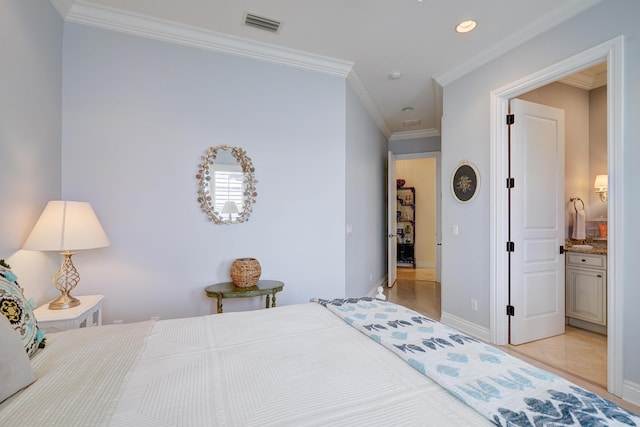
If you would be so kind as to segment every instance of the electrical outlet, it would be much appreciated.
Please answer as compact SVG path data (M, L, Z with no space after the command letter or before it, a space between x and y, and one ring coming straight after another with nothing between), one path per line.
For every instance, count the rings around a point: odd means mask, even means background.
M157 316L153 316L149 319L155 321L161 320L159 319L161 318Z
M477 311L478 309L477 300L473 299L471 299L470 302L470 306L473 311Z
M123 322L123 320L114 320L113 323L116 324L122 324Z

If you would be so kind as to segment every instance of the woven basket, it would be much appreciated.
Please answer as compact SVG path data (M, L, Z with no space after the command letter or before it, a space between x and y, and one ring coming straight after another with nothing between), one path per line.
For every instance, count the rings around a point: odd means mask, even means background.
M257 259L253 258L240 258L235 260L234 260L231 266L230 273L231 279L235 286L240 287L251 287L256 285L261 275L261 267Z

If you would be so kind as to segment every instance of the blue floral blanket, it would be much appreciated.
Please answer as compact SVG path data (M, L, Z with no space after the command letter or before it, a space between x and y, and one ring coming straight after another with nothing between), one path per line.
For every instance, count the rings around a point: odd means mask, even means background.
M553 374L535 367L500 350L407 308L385 301L366 297L362 298L329 300L316 299L312 300L329 309L349 324L395 353L420 372L435 381L455 396L482 414L498 426L640 426L640 417L599 396Z

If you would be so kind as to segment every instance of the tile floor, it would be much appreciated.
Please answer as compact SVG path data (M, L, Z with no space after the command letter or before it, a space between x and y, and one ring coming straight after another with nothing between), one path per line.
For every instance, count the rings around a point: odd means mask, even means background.
M569 326L564 335L517 346L500 346L504 351L563 377L632 411L640 414L640 407L622 400L606 392L607 372L606 366L607 344L605 336ZM398 279L395 286L384 290L388 300L408 307L436 320L441 319L441 284L435 281L435 271L431 269L398 268Z
M566 325L565 334L516 346L510 345L510 350L548 364L554 367L582 377L587 380L603 388L607 388L607 336Z

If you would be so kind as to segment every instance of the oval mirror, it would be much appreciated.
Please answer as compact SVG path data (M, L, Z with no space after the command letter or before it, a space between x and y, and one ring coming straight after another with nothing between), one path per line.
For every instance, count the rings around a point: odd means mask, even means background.
M242 148L221 145L208 148L203 155L196 176L198 180L198 195L197 200L202 210L210 220L217 224L228 224L241 223L248 220L257 196L254 169L251 160Z

